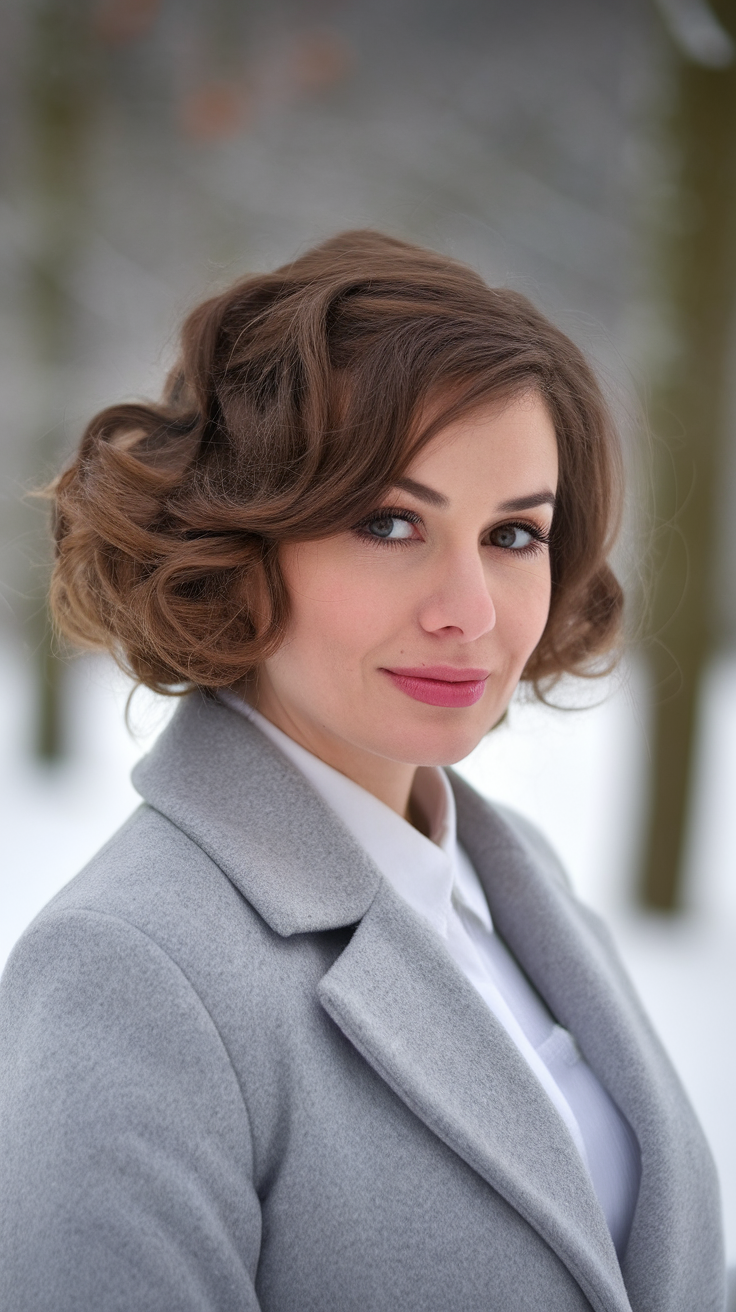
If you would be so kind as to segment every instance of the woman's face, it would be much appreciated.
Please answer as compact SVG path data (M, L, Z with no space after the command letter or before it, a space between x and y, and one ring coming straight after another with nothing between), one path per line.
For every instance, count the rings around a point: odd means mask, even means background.
M449 764L464 758L502 715L546 624L550 598L549 537L558 472L557 445L553 425L540 396L530 392L451 423L429 443L372 513L352 530L319 540L283 546L280 560L292 605L286 640L260 673L258 709L310 750L360 782L376 763Z

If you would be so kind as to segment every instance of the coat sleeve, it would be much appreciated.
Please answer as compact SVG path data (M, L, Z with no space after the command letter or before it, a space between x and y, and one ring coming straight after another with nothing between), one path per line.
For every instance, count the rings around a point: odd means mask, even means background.
M34 924L14 950L0 986L0 1306L18 1312L252 1312L259 1307L254 1284L260 1241L260 1207L253 1183L251 1138L247 1110L225 1047L206 1009L178 966L151 938L124 920L94 911L51 911Z

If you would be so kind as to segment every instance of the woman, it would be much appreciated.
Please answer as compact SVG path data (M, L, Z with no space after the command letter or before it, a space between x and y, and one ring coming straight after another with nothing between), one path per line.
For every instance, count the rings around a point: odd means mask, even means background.
M546 842L519 817L490 806L444 767L463 758L502 717L519 679L546 687L563 673L594 673L617 640L622 595L606 561L619 513L619 452L598 388L580 352L521 296L487 288L473 272L442 257L371 233L344 234L270 275L248 279L196 309L184 326L182 355L160 406L124 405L98 415L55 491L58 556L52 598L61 628L83 644L109 648L141 683L187 697L134 778L144 805L24 934L2 984L3 1306L16 1312L382 1310L700 1312L725 1306L717 1180L700 1128L598 921L579 906Z

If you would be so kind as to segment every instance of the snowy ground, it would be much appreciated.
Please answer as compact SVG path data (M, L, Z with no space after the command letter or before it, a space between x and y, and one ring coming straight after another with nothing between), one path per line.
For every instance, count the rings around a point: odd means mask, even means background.
M723 1186L729 1260L736 1264L736 801L736 661L715 668L705 702L699 798L691 845L688 913L670 923L632 911L629 889L641 817L647 730L638 706L636 678L622 676L602 704L582 712L555 712L524 705L513 708L510 719L463 764L462 771L481 790L520 809L541 825L562 854L581 896L608 917L629 968L698 1111L717 1160ZM0 876L0 967L23 928L54 892L69 879L138 803L127 773L166 720L170 705L138 693L132 711L135 739L123 726L127 685L106 662L82 660L71 671L68 724L69 760L62 768L41 770L29 760L26 738L32 705L28 666L16 652L0 648L0 819L6 856Z

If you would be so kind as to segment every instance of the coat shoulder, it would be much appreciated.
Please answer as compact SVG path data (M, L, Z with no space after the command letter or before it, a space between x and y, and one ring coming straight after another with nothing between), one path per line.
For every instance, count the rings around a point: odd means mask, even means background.
M557 852L540 828L515 809L499 803L489 803L534 858L548 876L567 891L572 892L572 884L568 873Z
M148 805L142 804L88 863L42 910L29 928L54 920L66 912L97 912L129 923L162 944L187 922L204 926L214 917L231 918L235 906L252 919L255 914L215 861L173 823Z
M232 998L237 994L254 1020L259 1012L264 1020L273 1012L277 981L281 992L298 995L304 972L313 974L325 969L319 936L312 945L308 936L297 936L297 941L284 939L271 928L213 858L165 816L144 803L92 859L41 911L16 944L6 966L4 982L34 971L43 957L46 970L63 977L71 951L70 926L75 925L74 935L96 940L99 963L104 963L106 941L114 955L116 942L129 942L152 961L167 958L171 968L199 998L220 1029Z

